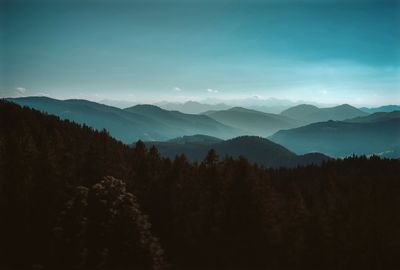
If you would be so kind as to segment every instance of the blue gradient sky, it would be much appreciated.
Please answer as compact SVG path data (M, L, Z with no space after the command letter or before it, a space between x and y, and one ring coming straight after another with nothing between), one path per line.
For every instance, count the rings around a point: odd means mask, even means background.
M332 0L278 1L65 1L1 1L0 5L0 96L45 94L58 98L85 98L95 100L108 99L147 102L166 100L207 99L233 99L257 96L264 98L272 97L328 103L347 103L365 105L400 103L400 1L336 1Z

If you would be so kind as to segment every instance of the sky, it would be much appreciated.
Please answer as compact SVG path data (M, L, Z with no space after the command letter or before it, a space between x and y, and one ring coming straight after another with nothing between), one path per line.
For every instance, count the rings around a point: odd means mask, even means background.
M335 104L343 103L374 106L388 104L400 104L400 1L336 0L324 0L208 1L187 0L183 1L87 1L66 1L62 0L44 1L15 1L0 0L0 97L15 96L44 95L56 98L83 98L93 100L118 100L148 103L161 101L210 100L218 101L256 97L260 99L275 98Z

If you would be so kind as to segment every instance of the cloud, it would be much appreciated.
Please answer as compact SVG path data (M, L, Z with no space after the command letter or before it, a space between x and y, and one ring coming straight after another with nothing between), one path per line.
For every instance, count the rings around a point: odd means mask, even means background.
M181 92L182 90L182 89L178 87L174 87L174 91Z
M209 88L208 90L207 88L207 92L212 93L218 93L219 91L218 90Z
M22 94L26 92L26 88L21 87L17 87L15 90L20 93Z
M27 95L29 91L25 88L21 87L15 87L17 88L7 90L3 89L0 89L0 98L10 98L23 97Z
M323 95L327 95L328 93L328 91L324 89L325 90L321 90L320 93Z

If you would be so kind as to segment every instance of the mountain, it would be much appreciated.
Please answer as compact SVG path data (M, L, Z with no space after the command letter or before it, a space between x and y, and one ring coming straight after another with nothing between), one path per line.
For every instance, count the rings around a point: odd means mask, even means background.
M129 144L140 139L148 141L155 140L167 140L179 136L203 133L224 138L233 137L240 132L235 129L222 124L204 115L194 115L184 114L177 112L170 112L151 105L134 106L125 110L85 100L58 100L45 97L28 97L24 98L8 99L22 106L27 106L51 114L56 115L63 119L67 119L81 124L85 124L96 129L107 129L111 135L125 143Z
M205 145L211 145L215 143L221 142L224 140L214 137L205 135L198 134L190 136L186 136L178 137L167 141L170 143L183 144L191 143L195 143Z
M85 124L98 130L107 129L112 136L126 143L131 143L141 138L147 140L161 140L166 139L173 134L163 134L159 132L160 128L167 128L164 124L142 115L127 112L123 110L113 107L85 100L58 100L45 97L25 97L23 98L14 98L9 100L22 106L26 106L50 114L58 116L62 119L67 119L81 124ZM158 126L158 129L153 128Z
M304 119L309 115L313 113L318 111L320 109L316 106L307 104L302 104L295 106L285 110L281 112L281 116L282 115L295 119Z
M394 119L400 119L400 109L399 111L385 112L379 112L371 114L366 116L353 118L351 119L346 120L346 122L352 122L365 123L376 122Z
M116 107L121 109L133 106L138 104L137 102L126 100L121 100L107 99L103 99L98 102L99 103L104 104L109 106Z
M193 114L197 114L205 112L211 110L224 110L230 108L230 106L223 103L213 104L207 104L194 101L188 101L184 103L178 103L164 102L156 103L155 105L166 110L175 111L179 111L183 113Z
M206 134L213 136L224 138L230 138L240 133L240 130L225 125L205 115L187 114L176 111L171 111L165 110L153 105L137 105L132 107L124 109L124 111L141 115L163 123L167 128L166 132L173 132L179 136L183 135Z
M373 108L369 108L365 107L360 108L360 110L361 110L368 113L385 112L399 111L400 109L400 105L385 105L387 106L382 106Z
M282 112L281 111L281 115L289 117L309 123L321 122L330 120L339 121L356 117L369 115L367 113L362 111L352 106L345 104L333 107L325 108L319 108L312 105L303 104L288 109Z
M289 130L283 130L278 132L269 138L273 141L286 147L299 154L314 152L320 152L335 157L341 157L354 154L363 155L378 154L388 152L393 152L400 144L400 118L393 118L393 119L378 121L367 121L353 122L331 121L315 123L305 126Z
M183 142L181 138L165 142L146 142L148 147L154 146L159 150L160 154L173 159L176 156L183 153L191 161L200 161L206 156L209 149L214 149L220 157L229 156L236 158L240 156L245 156L250 162L269 167L293 167L301 165L319 164L323 161L330 158L320 153L314 153L300 156L295 154L282 146L264 138L253 136L243 136L223 141L211 142L208 136L206 141L201 135L196 135L195 138L186 137Z
M210 111L203 113L206 115L224 124L241 129L243 131L242 135L255 135L265 137L270 135L279 130L284 129L289 129L295 127L301 126L303 123L300 121L292 119L282 115L268 113L247 109L240 107L235 107L227 110L217 111Z

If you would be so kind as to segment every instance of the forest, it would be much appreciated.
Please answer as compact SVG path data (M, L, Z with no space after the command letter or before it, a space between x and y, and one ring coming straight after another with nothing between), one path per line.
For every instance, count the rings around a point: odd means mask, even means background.
M5 101L0 101L0 269L217 269L400 269L400 160L360 156L325 161L319 166L314 165L292 168L268 168L251 163L244 157L220 157L211 149L201 162L191 162L182 154L172 159L161 157L155 146L149 149L140 140L132 147L113 139L106 130L100 131Z

